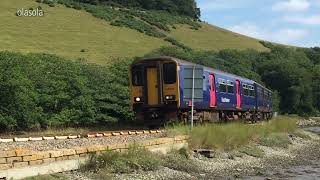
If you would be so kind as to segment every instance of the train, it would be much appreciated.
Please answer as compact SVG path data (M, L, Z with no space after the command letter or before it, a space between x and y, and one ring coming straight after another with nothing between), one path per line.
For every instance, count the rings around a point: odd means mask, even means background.
M249 79L208 67L171 57L164 56L159 57L140 59L133 62L130 66L129 71L131 108L134 113L137 120L149 126L157 126L172 122L181 122L188 123L191 118L191 109L193 105L193 117L195 123L216 122L242 120L258 121L271 119L273 114L272 99L272 91L259 83Z

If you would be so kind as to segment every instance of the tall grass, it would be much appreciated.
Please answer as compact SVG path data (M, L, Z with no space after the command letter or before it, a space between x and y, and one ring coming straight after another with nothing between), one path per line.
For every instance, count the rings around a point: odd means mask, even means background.
M133 146L127 152L119 153L121 152L111 151L107 152L100 155L95 155L91 156L90 160L80 169L84 170L103 171L103 174L114 173L129 173L140 170L145 171L150 171L158 169L160 163L160 159L159 157L144 149L139 147Z
M189 151L187 149L183 148L179 150L174 150L169 153L165 155L160 153L153 153L144 149L144 148L136 146L132 146L129 150L125 152L121 152L109 151L99 155L93 155L87 163L80 168L85 172L89 171L94 172L94 179L113 179L114 174L121 173L131 173L141 171L154 171L162 167L166 167L174 170L183 171L189 173L198 173L201 171L199 165L194 161L190 157Z
M210 124L195 126L192 131L189 131L189 127L185 126L174 126L168 129L168 133L173 135L180 134L189 134L191 138L190 145L194 148L211 148L229 151L239 147L243 147L253 141L260 143L270 144L281 135L274 135L277 134L283 134L294 133L297 129L296 120L298 119L290 117L280 117L276 118L269 122L265 122L257 124L232 123L224 124ZM279 147L284 145L280 143L285 142L282 137L282 141L279 141ZM268 143L264 142L268 140Z

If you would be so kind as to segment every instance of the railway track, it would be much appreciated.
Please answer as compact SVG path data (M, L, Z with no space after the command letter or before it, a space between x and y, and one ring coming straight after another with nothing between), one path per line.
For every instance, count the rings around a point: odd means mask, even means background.
M0 136L0 143L4 143L23 142L32 142L39 141L58 140L76 139L87 138L96 138L103 137L122 136L130 136L152 134L156 134L163 133L163 130L126 130L120 131L122 130L118 131L114 131L96 132L81 134L61 135L40 136L34 137L13 137L7 138L9 137L4 137L4 138Z

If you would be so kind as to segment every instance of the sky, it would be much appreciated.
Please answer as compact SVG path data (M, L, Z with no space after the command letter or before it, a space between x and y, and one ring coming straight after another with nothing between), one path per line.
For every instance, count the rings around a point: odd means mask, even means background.
M201 19L209 23L235 32L259 39L302 47L311 47L320 46L320 0L196 0L198 5L201 9L202 14Z

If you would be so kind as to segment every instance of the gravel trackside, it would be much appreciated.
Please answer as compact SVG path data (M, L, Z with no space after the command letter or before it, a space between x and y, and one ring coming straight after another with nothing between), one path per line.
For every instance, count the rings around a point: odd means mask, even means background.
M112 179L123 179L127 180L136 179L159 179L163 180L172 179L188 179L192 180L199 179L235 179L239 178L250 179L254 179L263 177L267 178L269 174L265 173L279 169L281 170L287 167L305 165L309 165L309 160L313 159L320 163L320 156L319 152L320 146L320 137L317 135L312 133L308 133L311 139L303 139L292 135L290 138L291 143L288 148L274 148L258 145L256 146L263 151L265 155L259 158L237 152L223 153L217 153L214 158L209 159L194 153L190 161L196 162L196 165L200 168L201 172L199 173L195 173L176 170L161 166L159 170L147 172L138 172L130 174L112 174ZM94 179L92 175L77 171L64 173L65 176L70 179ZM287 179L285 177L274 175L272 179ZM320 171L316 173L320 175Z
M112 136L108 137L90 138L69 139L63 140L52 140L34 141L20 142L0 143L0 150L9 150L19 148L24 148L31 149L37 151L43 151L59 149L67 149L75 147L82 147L94 145L104 145L135 142L143 141L148 139L157 138L165 136L162 132L158 134L152 134L134 135L130 135Z

